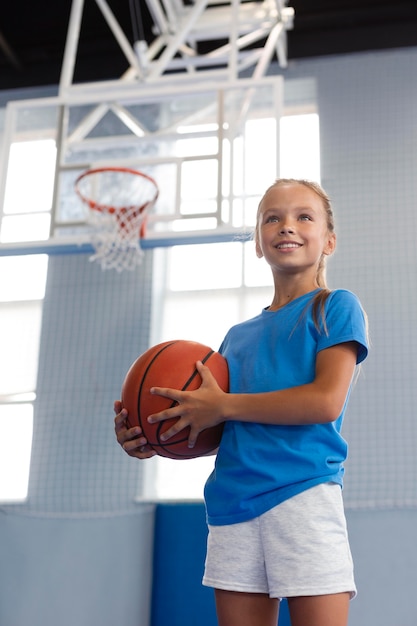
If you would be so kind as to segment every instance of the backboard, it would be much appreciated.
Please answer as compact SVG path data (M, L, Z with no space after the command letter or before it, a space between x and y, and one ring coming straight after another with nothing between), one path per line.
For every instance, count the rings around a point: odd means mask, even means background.
M282 110L282 77L231 80L219 85L212 81L149 85L128 84L84 93L80 90L70 96L9 102L7 108L0 181L1 221L1 249L10 254L10 249L47 248L50 253L89 244L91 232L86 208L74 192L74 182L81 173L89 168L115 166L135 168L154 178L161 191L148 220L146 235L142 243L144 248L200 241L228 240L252 229L260 195L279 173L279 121ZM43 223L43 233L33 240L34 229L27 235L16 235L21 216ZM21 156L22 149L31 156L25 160ZM43 156L44 146L49 146L48 156Z

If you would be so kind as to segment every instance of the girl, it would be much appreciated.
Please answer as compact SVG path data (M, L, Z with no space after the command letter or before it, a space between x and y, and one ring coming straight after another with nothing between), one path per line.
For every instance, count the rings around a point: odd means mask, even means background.
M196 363L203 382L197 391L186 392L158 387L151 391L176 401L176 406L148 418L151 423L174 417L180 418L165 435L166 439L190 425L189 447L194 446L200 431L224 421L224 431L213 472L205 485L205 498L209 528L207 555L203 584L214 587L219 626L277 626L280 598L287 597L292 626L347 626L349 601L356 593L341 493L347 446L340 432L355 368L367 355L367 336L365 315L356 296L347 290L328 291L325 280L325 260L334 252L336 243L332 211L328 197L319 185L305 180L279 179L265 192L258 209L255 237L256 253L270 265L274 282L274 294L271 304L253 319L235 326L227 334L220 348L229 365L230 393L221 391L207 367ZM129 455L142 459L154 456L139 428L126 429L126 410L115 402L115 428L118 441Z

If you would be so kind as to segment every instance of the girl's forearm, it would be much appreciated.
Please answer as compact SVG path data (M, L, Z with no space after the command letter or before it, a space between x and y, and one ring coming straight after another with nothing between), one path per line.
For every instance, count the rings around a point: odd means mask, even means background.
M224 421L235 421L254 422L279 425L303 425L332 422L338 418L342 410L344 402L337 398L332 392L319 389L313 383L306 385L273 392L250 394L227 394L224 404Z

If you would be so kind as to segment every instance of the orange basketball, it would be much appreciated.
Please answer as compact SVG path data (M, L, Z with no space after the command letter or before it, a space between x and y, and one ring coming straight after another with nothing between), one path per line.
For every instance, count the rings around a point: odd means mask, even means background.
M160 440L161 434L170 428L177 418L170 419L154 424L148 424L147 417L151 414L157 413L174 405L170 399L151 394L149 389L155 386L184 390L196 390L201 384L201 378L196 368L196 361L200 360L209 368L222 389L227 392L229 387L229 379L227 362L223 356L204 345L196 342L184 340L175 340L158 344L139 356L127 372L122 388L121 399L122 405L128 412L128 422L130 427L139 425L150 446L156 451L158 455L174 459L189 459L205 455L218 447L223 429L223 424L205 430L200 433L194 448L188 448L189 427L164 442Z

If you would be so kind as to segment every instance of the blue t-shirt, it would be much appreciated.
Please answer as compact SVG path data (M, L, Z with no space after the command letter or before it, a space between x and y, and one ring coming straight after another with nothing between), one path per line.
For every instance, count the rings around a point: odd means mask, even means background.
M205 486L205 496L208 524L225 525L245 521L258 516L287 499L315 485L330 481L342 484L347 445L340 433L347 403L337 420L331 423L307 425L268 425L251 422L230 421L226 422L214 469ZM316 356L319 351L341 343L355 341L358 345L357 364L364 360L368 351L365 315L357 297L347 290L336 290L331 292L325 303L325 328L317 330L313 317L312 301L319 289L302 296L276 311L263 310L257 317L230 328L219 350L228 361L231 393L261 393L294 387L312 382L315 377Z

